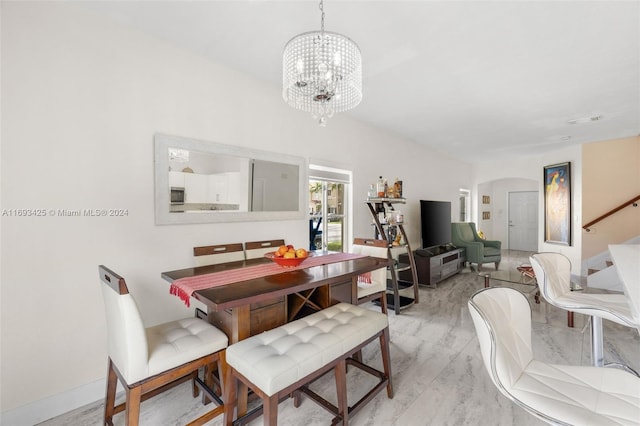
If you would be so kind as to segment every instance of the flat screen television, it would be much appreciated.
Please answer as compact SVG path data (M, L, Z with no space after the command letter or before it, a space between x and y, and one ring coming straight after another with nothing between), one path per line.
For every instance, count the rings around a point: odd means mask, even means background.
M420 200L421 212L421 225L422 247L426 249L432 247L446 245L451 243L451 202L439 201Z

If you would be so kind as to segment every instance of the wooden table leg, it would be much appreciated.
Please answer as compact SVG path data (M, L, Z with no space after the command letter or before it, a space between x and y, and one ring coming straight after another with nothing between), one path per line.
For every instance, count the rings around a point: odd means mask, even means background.
M490 287L490 277L487 273L487 275L484 275L484 287L486 288Z
M250 304L232 309L232 335L229 340L229 344L235 343L250 337ZM237 388L237 416L240 417L247 413L248 395L248 390L247 385L240 381Z
M568 327L573 328L574 326L574 312L570 311L567 312Z

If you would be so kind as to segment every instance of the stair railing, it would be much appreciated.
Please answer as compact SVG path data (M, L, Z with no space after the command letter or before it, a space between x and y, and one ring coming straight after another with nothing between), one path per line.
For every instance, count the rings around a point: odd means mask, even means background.
M633 198L623 203L592 221L586 224L582 227L586 232L590 232L590 227L595 224L608 217L616 213L629 205L633 205L633 207L638 207L638 203L637 203L640 199L640 195L638 195Z

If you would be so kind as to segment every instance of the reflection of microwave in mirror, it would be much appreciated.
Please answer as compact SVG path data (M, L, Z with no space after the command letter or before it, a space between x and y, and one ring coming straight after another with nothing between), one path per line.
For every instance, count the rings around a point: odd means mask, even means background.
M171 205L180 205L184 204L185 200L185 188L183 187L171 187L170 190L170 195Z

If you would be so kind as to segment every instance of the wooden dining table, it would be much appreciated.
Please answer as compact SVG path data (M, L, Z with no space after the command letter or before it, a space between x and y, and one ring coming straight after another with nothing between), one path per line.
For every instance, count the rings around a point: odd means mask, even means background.
M388 259L363 256L316 266L304 267L304 263L298 268L292 269L282 268L282 272L274 274L194 291L192 297L206 305L208 321L226 333L231 344L284 324L307 312L320 310L340 302L357 303L357 288L358 276L389 266ZM218 275L273 262L265 257L247 260L182 269L160 273L162 278L171 283L183 278ZM246 414L247 398L246 387L240 386L238 390L238 416ZM315 252L314 257L332 254L324 252Z
M357 276L388 266L388 259L365 256L362 257L314 266L291 269L283 268L280 273L195 291L192 296L206 305L208 318L210 322L218 327L228 335L230 344L283 324L294 319L309 309L318 310L340 302L357 303ZM265 258L247 260L182 269L161 273L162 278L172 283L178 279L225 272L272 262ZM316 253L317 257L324 253Z

